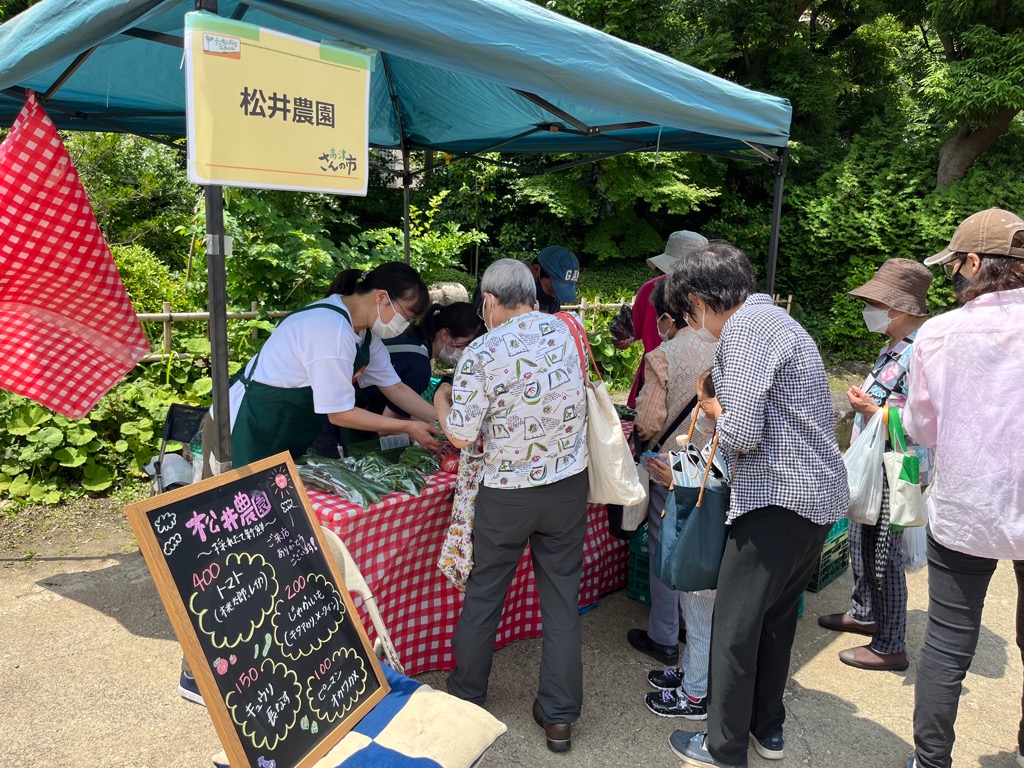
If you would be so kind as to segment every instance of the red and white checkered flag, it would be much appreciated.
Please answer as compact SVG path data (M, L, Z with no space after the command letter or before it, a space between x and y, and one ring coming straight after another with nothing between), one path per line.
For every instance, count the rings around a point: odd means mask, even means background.
M52 122L31 94L0 149L0 387L27 397L70 418L80 418L150 350L148 343L71 160Z

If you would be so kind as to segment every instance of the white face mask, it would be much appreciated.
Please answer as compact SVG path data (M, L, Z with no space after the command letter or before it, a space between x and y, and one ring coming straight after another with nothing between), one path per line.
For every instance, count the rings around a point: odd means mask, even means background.
M394 338L402 334L410 325L410 321L395 309L390 297L388 296L389 303L394 313L394 316L391 321L385 324L380 315L380 306L378 303L378 318L374 321L371 332L382 340Z
M702 312L701 327L698 329L689 324L689 317L687 317L687 323L696 335L699 340L706 343L717 343L718 339L705 327L706 309L706 305Z
M484 311L483 316L485 327L489 332L495 328L493 320L493 301L489 309L487 307L487 295L484 295L483 300L483 307Z
M701 410L697 416L695 429L705 435L713 435L716 429L716 421L706 414Z
M443 364L454 367L462 356L463 349L454 348L450 353L447 346L447 344L442 340L442 346L438 354L438 358Z
M662 332L661 328L661 324L662 318L659 318L657 328L658 326L658 333L663 343L669 341L671 337L666 332Z
M868 330L874 333L885 333L891 321L889 317L889 311L867 305L862 311L862 315L866 326Z

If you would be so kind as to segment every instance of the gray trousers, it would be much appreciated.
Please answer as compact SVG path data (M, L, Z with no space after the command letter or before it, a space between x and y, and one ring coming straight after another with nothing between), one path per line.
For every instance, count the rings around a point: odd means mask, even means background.
M666 585L659 579L655 571L655 553L659 545L662 520L661 513L664 509L668 494L668 488L651 481L649 488L648 527L648 537L650 557L649 566L649 583L651 602L647 632L652 641L659 644L673 647L677 646L680 627L680 593Z
M479 704L485 703L496 633L507 593L527 541L530 545L543 623L542 659L537 697L544 720L551 723L573 723L580 717L583 696L579 588L587 523L586 500L588 482L586 470L548 486L518 489L497 489L481 485L477 499L473 533L474 565L467 582L463 607L451 642L456 664L446 681L449 694Z
M916 762L918 768L949 768L952 764L951 754L955 738L955 724L963 681L973 659L979 639L983 609L987 590L999 560L974 556L949 549L936 542L929 533L927 541L929 602L926 631L916 675L914 715L913 719ZM1016 644L1024 662L1024 561L1013 561L1017 585ZM1024 747L1024 718L1023 716L1017 738L1019 748Z

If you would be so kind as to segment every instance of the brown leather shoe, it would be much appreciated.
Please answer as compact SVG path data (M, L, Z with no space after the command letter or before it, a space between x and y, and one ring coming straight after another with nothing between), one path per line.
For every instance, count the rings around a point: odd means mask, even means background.
M548 749L553 752L568 752L571 748L571 725L567 723L544 723L540 709L539 701L535 699L533 706L533 716L535 720L544 730Z
M903 671L909 668L908 655L904 652L889 654L878 653L868 646L860 646L838 652L839 658L844 664L861 669L881 671Z
M874 622L868 623L856 622L847 612L818 616L818 624L824 628L834 631L860 634L868 636L873 636L877 631L877 624Z

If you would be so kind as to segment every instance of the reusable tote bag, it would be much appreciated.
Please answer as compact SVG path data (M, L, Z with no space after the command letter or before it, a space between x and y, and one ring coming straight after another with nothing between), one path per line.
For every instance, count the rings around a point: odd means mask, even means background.
M718 438L716 434L698 486L672 484L663 517L656 567L658 578L670 588L688 592L717 588L718 575L728 533L726 525L729 496L728 484L711 476ZM683 456L683 473L692 467L692 458L687 451ZM678 473L673 470L674 481ZM680 479L686 482L684 473Z
M584 355L584 346L590 354L590 346L583 329L572 315L560 311L556 316L566 323L574 338L583 368L588 407L587 420L588 477L589 481L588 501L593 503L629 505L642 503L646 498L646 493L640 482L630 449L622 430L618 415L593 360L593 355ZM588 358L593 365L597 380L593 381L588 374L587 365Z
M898 529L923 526L927 524L926 507L920 485L919 460L916 454L907 452L905 437L898 409L889 407L888 415L890 442L892 450L885 452L883 459L890 492L890 527Z
M449 524L437 563L438 567L459 591L465 591L466 582L474 564L472 538L475 515L475 506L484 470L484 460L482 438L478 438L475 442L463 448L460 455L456 487Z
M649 442L645 446L634 429L633 435L634 449L634 460L641 485L649 496L650 479L645 462L641 457L645 450L660 454L666 439L676 430L691 411L696 415L695 409L698 404L698 398L694 397L680 412L668 427L658 438ZM622 508L620 525L621 530L627 532L627 536L636 530L640 524L647 520L648 510L648 501L646 497L641 503L627 506ZM691 440L696 418L691 418L691 424L687 440ZM612 511L609 507L609 518L611 522Z
M847 516L852 521L867 525L876 525L880 514L883 492L883 457L885 450L885 428L883 420L883 409L879 408L867 422L843 457L843 461L846 468L850 498Z

